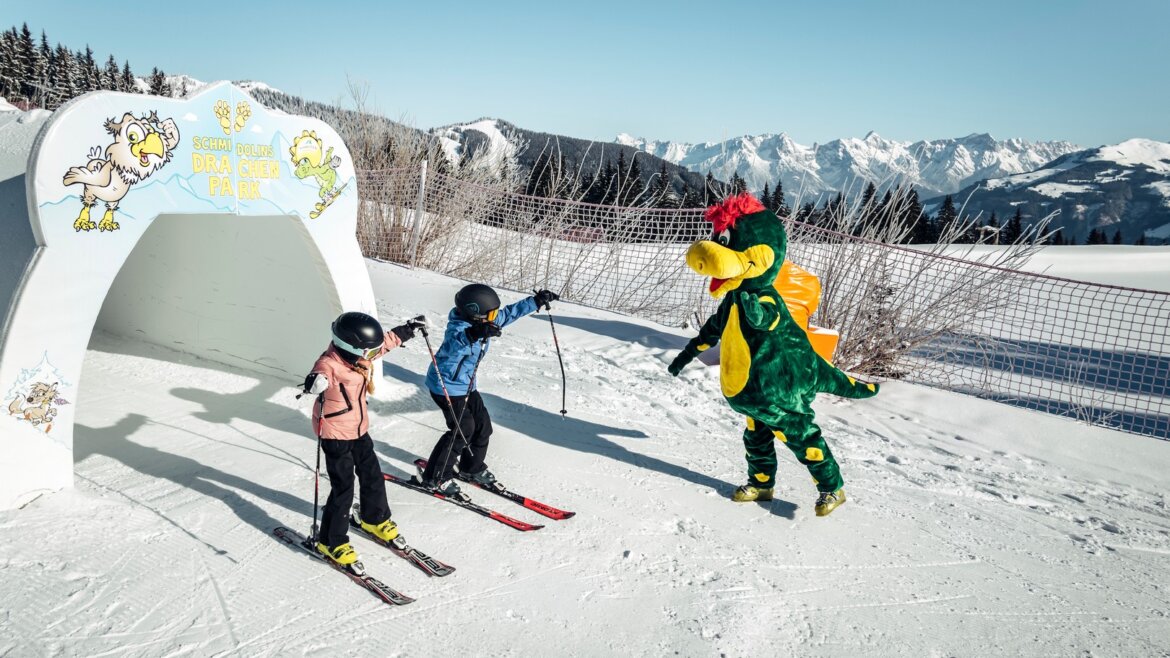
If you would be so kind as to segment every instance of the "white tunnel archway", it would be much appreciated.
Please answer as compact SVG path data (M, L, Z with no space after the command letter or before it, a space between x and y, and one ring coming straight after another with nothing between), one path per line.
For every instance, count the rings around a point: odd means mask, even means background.
M338 134L319 120L271 112L234 85L219 82L184 100L108 92L89 93L57 111L44 125L31 149L23 187L0 180L0 196L25 192L27 213L15 199L0 199L0 285L0 306L4 320L0 343L0 465L0 508L16 507L40 492L72 485L73 422L86 349L95 326L241 368L293 379L321 350L323 320L345 309L377 313L372 288L355 238L357 193L353 164Z

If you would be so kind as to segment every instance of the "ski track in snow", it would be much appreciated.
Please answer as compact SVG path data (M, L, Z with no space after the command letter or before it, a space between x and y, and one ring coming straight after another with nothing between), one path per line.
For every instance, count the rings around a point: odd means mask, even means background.
M409 543L458 568L449 578L431 578L361 536L352 539L370 573L418 601L393 608L270 534L276 524L306 530L310 523L314 450L305 405L288 385L118 337L96 334L87 358L76 432L76 489L41 497L21 510L1 513L0 655L123 656L449 655L748 655L766 651L786 655L1155 655L1170 652L1167 588L1170 578L1170 521L1164 491L1170 444L914 386L891 383L872 401L818 400L818 418L845 474L849 502L826 519L813 516L814 486L782 445L776 501L736 505L726 497L743 478L742 419L720 398L717 369L693 364L676 379L664 372L675 350L648 345L682 345L686 333L600 311L561 304L555 310L569 384L568 418L560 417L560 378L545 316L521 320L494 343L478 379L496 427L488 462L501 480L523 493L579 514L566 522L550 521L484 492L470 491L476 501L546 528L525 534L396 486L387 490L394 515ZM426 456L441 428L441 417L420 383L429 358L420 337L386 358L372 410L371 434L386 471L409 475L415 457ZM384 324L423 311L441 318L459 281L370 262Z

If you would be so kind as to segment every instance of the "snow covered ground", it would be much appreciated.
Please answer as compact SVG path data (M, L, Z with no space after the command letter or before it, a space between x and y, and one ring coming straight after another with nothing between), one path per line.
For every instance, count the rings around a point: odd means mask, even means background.
M606 312L559 303L554 310L569 379L568 418L560 418L560 376L544 316L522 319L498 339L479 377L496 429L488 462L506 484L579 515L525 534L436 500L392 486L387 490L395 517L410 543L459 568L447 578L430 579L384 549L356 536L354 541L370 573L419 600L406 607L388 607L328 568L272 538L273 525L308 528L314 451L305 404L294 401L291 382L263 378L107 334L93 337L78 405L76 487L0 514L0 656L558 655L833 655L1162 655L1170 653L1170 516L1165 499L1170 443L1081 425L1067 420L910 385L891 383L872 401L819 400L819 419L843 467L850 501L826 519L813 516L814 489L804 469L783 454L776 502L736 505L726 497L744 478L741 420L720 397L717 369L693 365L676 380L664 372L684 333ZM420 385L428 358L420 338L386 359L370 426L386 471L405 474L413 457L427 455L443 421ZM461 281L370 262L384 323L422 311L441 319ZM479 491L478 500L533 523L543 518Z

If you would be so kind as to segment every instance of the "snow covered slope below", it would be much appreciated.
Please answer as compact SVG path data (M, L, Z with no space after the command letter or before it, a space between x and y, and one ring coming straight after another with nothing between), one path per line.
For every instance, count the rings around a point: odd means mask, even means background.
M676 380L664 372L684 333L614 314L559 303L555 312L569 383L568 418L560 418L560 377L545 317L523 318L496 340L479 379L496 427L488 463L506 484L579 515L524 534L397 486L387 489L395 517L408 541L459 568L448 578L430 579L372 542L353 538L370 572L419 600L407 607L390 608L329 569L271 538L273 525L310 526L314 453L305 404L294 401L293 382L262 378L123 339L99 334L91 344L78 408L76 490L42 497L21 510L0 513L0 655L402 655L803 655L1156 655L1170 652L1170 520L1165 490L1170 444L896 382L869 401L818 400L818 417L844 471L850 501L826 519L813 516L814 489L804 469L783 453L776 502L736 505L726 497L744 478L740 419L720 397L717 370L693 364ZM372 406L371 432L386 471L407 474L412 458L426 455L441 429L442 419L420 384L429 359L421 338L388 355ZM384 323L423 311L442 321L459 280L370 262ZM479 491L476 499L534 523L542 518Z

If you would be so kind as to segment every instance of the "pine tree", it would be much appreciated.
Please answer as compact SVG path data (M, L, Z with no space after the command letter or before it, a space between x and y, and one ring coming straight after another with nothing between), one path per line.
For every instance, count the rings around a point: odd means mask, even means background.
M101 79L100 71L94 58L93 52L92 48L87 45L84 53L78 58L80 62L82 71L82 79L84 82L84 92L99 90Z
M997 213L993 210L986 224L987 229L984 233L984 241L990 241L994 244L998 244L1000 239L1000 226Z
M0 36L0 94L8 98L14 97L18 87L18 73L15 68L16 60L16 38L12 31L4 31Z
M804 204L797 213L795 219L798 221L809 223L814 223L816 212L814 202L810 201Z
M1003 244L1014 244L1020 239L1023 233L1021 205L1016 205L1014 214L1004 227L1001 242Z
M713 176L709 169L705 178L703 206L708 206L712 205L722 198L721 197L718 181Z
M34 51L32 61L32 70L29 82L33 90L30 97L36 100L36 104L41 107L48 107L52 96L52 88L49 82L49 68L52 56L45 33L42 30L40 44Z
M670 177L667 171L665 159L660 162L660 167L655 177L650 190L650 202L656 207L662 208L667 207L672 207L674 200L672 190L670 183Z
M166 95L167 85L164 72L156 67L154 67L148 80L149 86L149 94L157 96L161 96Z
M1061 246L1065 245L1065 240L1062 229L1058 229L1054 234L1052 240L1052 244L1056 246Z
M101 82L102 89L118 91L121 76L119 67L113 55L111 53L102 71Z
M772 208L772 201L769 182L765 182L765 186L759 198L762 204L767 208Z
M943 204L939 211L936 220L939 237L947 236L952 240L957 239L954 233L956 225L959 219L953 200L950 194L945 196Z
M120 76L119 87L120 91L131 93L140 93L128 61L124 61Z
M23 97L31 100L36 97L37 89L35 85L36 75L36 56L37 52L31 32L26 22L24 23L17 38L16 53L17 58L15 67L17 78L20 82L19 92Z
M787 204L783 187L782 179L778 179L775 189L772 196L772 203L771 207L778 215L782 217L790 215L791 211Z
M739 176L738 172L734 172L731 181L731 193L735 195L741 194L747 192L747 185L745 180Z
M1112 244L1117 245L1122 245L1122 236L1119 229L1115 231L1112 240Z
M1137 246L1146 246L1148 243L1144 232L1139 235L1139 238L1133 243Z
M860 204L861 213L863 218L867 223L873 220L877 210L876 197L876 186L872 181L868 181L864 189Z
M905 220L912 228L910 234L912 240L917 232L921 232L923 242L930 242L934 240L932 229L928 221L924 221L923 207L916 189L911 188L905 196L905 201L899 204L899 210Z
M631 206L636 204L641 205L644 203L645 184L642 178L642 172L636 151L632 156L624 188L624 193L620 205L627 206Z

